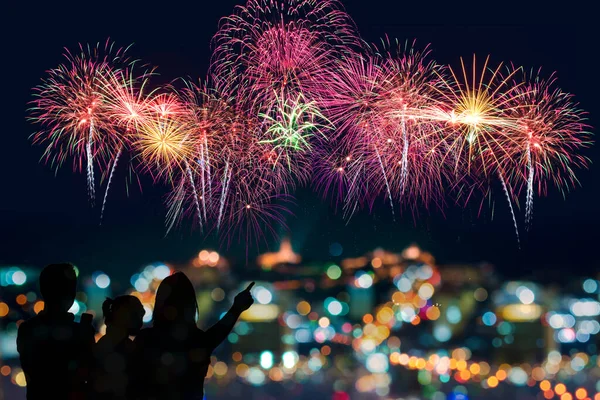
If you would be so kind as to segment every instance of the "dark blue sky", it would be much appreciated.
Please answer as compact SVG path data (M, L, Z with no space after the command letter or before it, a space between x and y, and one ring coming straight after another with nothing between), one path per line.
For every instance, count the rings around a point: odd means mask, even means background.
M164 238L164 188L145 186L143 195L135 190L126 197L123 176L117 175L102 227L99 223L99 209L88 207L85 178L64 168L55 176L54 171L38 162L43 149L31 146L28 136L37 128L25 121L27 104L31 99L31 88L40 82L45 70L59 65L64 45L73 49L80 42L96 43L109 37L123 46L135 43L130 54L156 66L165 83L179 76L204 77L210 54L208 45L221 17L228 15L241 0L188 2L172 1L153 4L146 2L84 2L69 5L56 2L11 4L4 9L2 72L3 110L2 139L0 143L0 263L43 265L52 261L71 260L87 271L101 269L113 275L128 276L145 263L156 260L184 261L206 246L217 246L216 240L184 227ZM346 224L330 207L308 192L299 193L294 217L288 220L296 250L311 258L326 259L331 242L341 242L346 256L359 254L379 245L398 251L414 240L432 251L441 262L492 261L508 276L530 276L561 281L572 274L590 274L600 270L597 251L599 175L595 165L579 174L582 185L564 199L558 191L551 191L548 198L536 199L533 230L523 238L523 248L518 250L507 206L502 196L496 196L494 220L488 211L477 218L477 208L451 209L420 218L416 223L408 216L392 221L389 207L382 203L370 214L364 212ZM372 42L385 35L402 40L415 38L422 47L430 42L435 60L456 66L460 57L492 55L492 61L510 61L528 68L542 67L547 75L556 70L561 88L575 94L583 109L589 111L592 126L598 111L594 27L584 24L566 25L554 16L539 13L548 8L471 4L391 1L377 0L344 2L365 40ZM235 246L229 251L244 266L245 246ZM594 160L598 159L597 145L585 153Z

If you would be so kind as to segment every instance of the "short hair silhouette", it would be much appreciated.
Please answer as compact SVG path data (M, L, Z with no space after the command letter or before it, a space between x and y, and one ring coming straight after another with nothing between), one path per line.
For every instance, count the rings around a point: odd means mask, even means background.
M160 284L157 290L153 315L153 326L158 327L179 322L188 325L195 325L198 308L194 287L188 277L183 272L176 272L163 280Z
M51 264L45 267L40 274L39 281L41 294L44 300L47 305L62 308L66 311L71 307L76 297L77 279L77 274L74 265L69 263L59 263L55 264Z

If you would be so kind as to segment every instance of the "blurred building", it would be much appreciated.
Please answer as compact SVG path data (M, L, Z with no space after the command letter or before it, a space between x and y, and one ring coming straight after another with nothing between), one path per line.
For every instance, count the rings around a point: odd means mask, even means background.
M546 326L541 322L541 318L547 306L542 287L532 282L512 281L504 284L493 294L494 310L497 320L496 326L497 335L492 341L495 348L495 359L502 362L512 363L543 360L547 352L547 345L548 331Z
M151 323L156 291L161 281L177 270L186 272L197 292L199 326L209 328L229 309L235 295L253 281L257 284L251 290L256 303L243 314L228 338L216 351L209 374L211 397L229 398L242 396L248 384L263 396L306 395L306 390L315 390L313 397L321 395L323 387L332 391L333 398L395 398L399 396L432 399L467 399L473 394L487 398L518 398L515 391L520 387L536 394L537 398L592 399L595 377L600 376L597 361L600 306L600 282L591 277L566 288L541 286L535 282L519 281L503 282L490 264L438 265L433 255L413 244L398 253L377 249L362 255L335 261L308 262L293 250L289 240L284 240L278 251L259 255L254 265L237 266L215 250L205 248L187 262L179 264L156 262L143 266L132 274L127 292L139 298L145 308L144 323ZM12 365L0 365L0 374L15 386L25 386L24 377L16 361L15 335L19 322L44 309L37 290L37 268L0 267L0 355ZM100 306L106 297L119 294L107 273L96 271L80 278L81 289L70 311L78 317L83 311L95 313L99 337L104 333Z

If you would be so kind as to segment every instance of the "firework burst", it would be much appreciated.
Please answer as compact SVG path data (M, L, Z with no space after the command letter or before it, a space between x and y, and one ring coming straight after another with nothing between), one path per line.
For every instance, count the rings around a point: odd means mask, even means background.
M35 90L36 99L31 110L31 119L42 126L42 130L33 136L34 143L46 145L44 159L58 168L69 157L73 157L73 166L76 171L86 170L89 196L93 203L95 196L94 162L96 160L100 168L106 168L110 156L118 145L117 133L110 124L106 124L108 109L104 83L110 80L120 67L127 65L126 49L116 49L111 41L106 41L103 46L99 44L94 47L80 45L78 53L73 53L68 50L64 53L65 62L54 69L48 71L48 75Z
M95 197L95 169L106 183L101 218L116 167L125 158L131 171L147 173L158 183L168 184L166 232L191 215L201 228L221 232L229 243L235 236L248 242L276 232L275 225L284 225L296 186L311 183L349 218L361 208L372 209L377 199L388 201L394 219L398 205L401 212L409 208L415 218L421 208L443 208L450 197L466 205L477 193L492 199L492 188L501 184L519 240L517 216L520 195L525 192L525 223L531 225L534 194L545 195L551 185L564 192L577 183L576 170L589 164L582 152L592 141L584 115L570 95L555 87L555 76L545 80L514 66L490 68L489 56L479 69L474 55L471 67L462 58L458 70L431 61L429 50L384 39L381 45L367 46L357 34L354 24L337 0L250 0L222 21L213 41L213 51L207 80L198 83L182 80L183 87L148 88L154 69L147 67L141 73L126 55L126 49L116 49L110 41L92 48L80 46L78 53L65 52L66 62L49 72L35 91L36 97L30 118L42 127L32 140L45 146L44 159L57 168L70 158L76 171L85 171L90 199Z
M545 81L532 71L522 75L522 85L518 85L519 96L515 96L516 104L510 108L511 112L510 118L514 121L514 127L511 132L511 143L513 166L510 180L518 193L524 185L526 189L526 200L525 221L528 229L532 220L534 192L546 196L549 184L554 184L560 191L565 191L577 184L576 170L588 166L589 160L580 153L582 149L592 144L591 135L588 131L589 127L585 122L585 115L573 100L573 96L557 88L555 74Z

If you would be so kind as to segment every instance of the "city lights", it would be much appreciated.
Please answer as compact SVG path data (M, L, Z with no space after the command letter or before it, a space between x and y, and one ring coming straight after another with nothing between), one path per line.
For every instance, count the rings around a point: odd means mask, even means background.
M338 365L357 365L347 372L349 380L338 393L370 393L374 396L390 396L403 369L414 370L417 384L434 399L466 398L477 390L505 392L534 386L543 399L564 398L583 400L593 399L598 389L583 378L590 371L600 371L593 354L600 331L598 318L600 303L587 292L596 290L593 279L582 280L582 287L589 297L578 297L577 293L545 297L544 289L530 282L510 282L496 286L477 277L478 269L440 270L431 255L413 246L408 253L394 254L378 249L364 256L316 266L292 265L300 278L282 279L287 263L272 265L251 290L256 303L244 313L226 340L228 350L217 352L211 363L209 383L227 388L233 376L254 388L268 387L269 383L302 382L312 379L326 379ZM160 262L147 265L131 276L131 294L139 298L144 308L143 323L151 324L154 300L159 283L175 270L184 269L198 290L198 319L203 322L210 314L224 315L233 296L231 287L246 287L249 280L232 274L226 257L209 250L201 250L188 266L171 266ZM23 312L39 313L45 304L29 285L36 281L22 268L27 280L21 285L15 285L15 267L11 267L11 297L0 300L0 317L7 327ZM495 354L520 356L519 343L534 337L538 351L548 351L543 362L532 362L530 356L523 354L522 361L509 364L496 362ZM80 291L70 310L74 315L92 311L98 320L98 337L106 333L99 311L89 301L94 297ZM92 288L110 290L114 283L105 272L97 271L91 275ZM19 386L19 369L6 370L14 385ZM2 342L14 336L2 335Z
M260 354L260 363L261 367L265 369L269 369L273 366L274 360L273 353L269 351L265 351Z
M327 269L327 276L331 279L335 280L340 278L342 274L342 271L340 267L334 264L331 264Z
M272 293L269 290L262 286L257 286L253 288L253 295L256 300L261 304L265 304L264 305L268 304L272 301L273 297Z
M107 289L110 284L111 280L110 280L109 276L104 273L100 272L96 272L93 276L94 281L97 286L102 289Z

